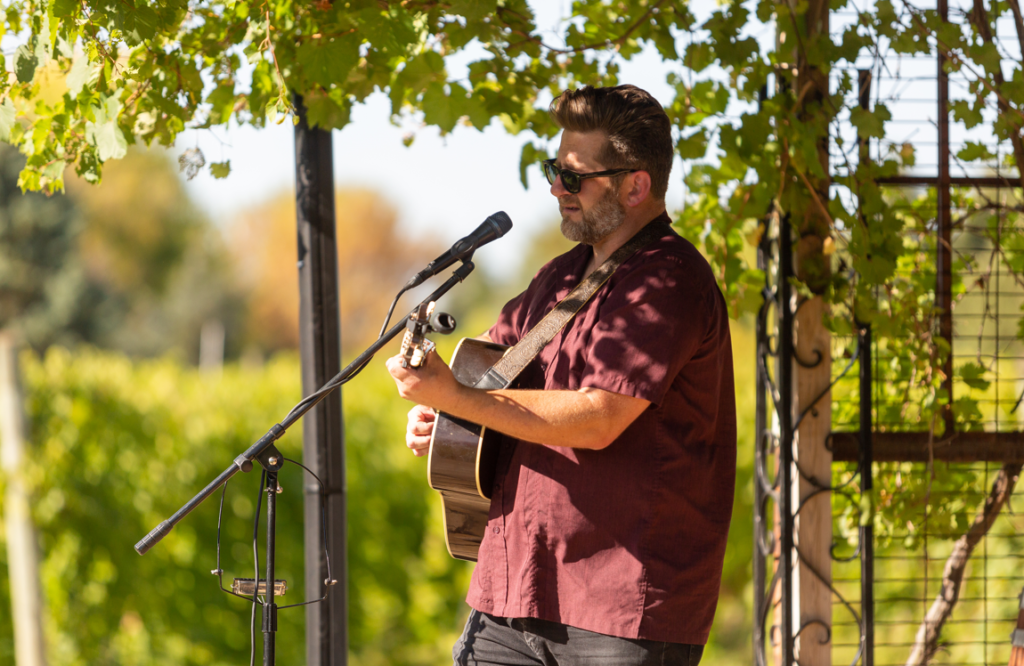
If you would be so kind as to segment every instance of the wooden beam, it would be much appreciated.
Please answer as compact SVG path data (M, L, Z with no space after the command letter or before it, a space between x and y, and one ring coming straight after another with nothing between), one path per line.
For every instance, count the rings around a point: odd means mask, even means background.
M873 432L873 462L927 462L930 458L935 461L954 462L1024 462L1024 432L959 432L948 438L934 437L929 454L929 432ZM832 432L830 438L834 462L856 462L858 458L858 432Z
M795 461L803 474L794 472L794 509L798 508L794 522L794 544L796 551L794 559L794 629L799 634L794 643L794 658L803 666L831 666L831 647L825 627L831 626L832 610L832 595L828 585L831 580L832 509L830 493L820 493L820 487L830 485L832 456L826 445L831 425L831 400L829 390L831 365L830 334L822 323L827 306L820 296L802 303L795 316L795 349L797 358L811 366L798 365L796 369L796 404L798 408L794 418L799 420L796 434ZM815 480L811 483L805 476Z
M961 187L1009 188L1020 187L1019 183L1013 177L958 177L950 176L949 180L950 186ZM881 185L916 186L934 187L938 185L939 180L937 176L893 176L877 178L875 182Z

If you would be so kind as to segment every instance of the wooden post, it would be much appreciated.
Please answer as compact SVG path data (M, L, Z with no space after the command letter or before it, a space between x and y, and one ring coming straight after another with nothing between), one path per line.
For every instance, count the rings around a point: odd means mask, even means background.
M6 535L15 649L15 663L19 666L46 666L42 624L42 598L38 569L38 544L29 508L28 494L19 474L25 445L25 421L22 409L22 398L18 380L17 349L11 331L0 331L0 462L6 482L3 510Z
M803 474L794 473L794 507L799 507L794 522L794 544L799 556L794 559L794 625L798 633L793 654L802 666L829 666L831 662L831 644L828 639L831 622L832 597L830 589L823 581L831 581L831 553L832 533L831 492L820 492L819 486L830 486L832 457L825 444L831 425L830 396L827 392L831 370L830 335L821 323L826 307L820 296L804 302L797 312L795 325L796 367L796 418L802 417L796 430L795 464ZM809 363L817 360L816 366L806 367L799 362ZM811 483L804 475L816 481Z
M825 0L808 0L805 6L793 12L779 8L793 18L789 27L800 39L790 39L796 72L792 77L792 89L800 105L798 112L803 131L815 133L819 162L825 177L816 176L810 168L788 174L783 204L791 218L795 233L795 275L816 295L803 298L794 317L794 380L793 384L794 460L790 489L794 514L792 603L793 657L802 666L831 666L832 595L830 590L832 529L831 494L820 489L831 485L832 456L825 443L831 428L829 384L831 372L830 335L822 323L827 309L821 297L831 280L832 223L828 212L830 177L828 125L833 112L828 104L828 76L811 57L818 43L829 38L829 3Z

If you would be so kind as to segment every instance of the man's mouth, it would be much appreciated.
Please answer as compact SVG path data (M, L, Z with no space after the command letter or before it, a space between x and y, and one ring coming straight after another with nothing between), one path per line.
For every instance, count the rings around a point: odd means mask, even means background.
M579 201L571 200L565 201L559 201L559 209L561 214L577 212L581 209L580 208L578 202Z

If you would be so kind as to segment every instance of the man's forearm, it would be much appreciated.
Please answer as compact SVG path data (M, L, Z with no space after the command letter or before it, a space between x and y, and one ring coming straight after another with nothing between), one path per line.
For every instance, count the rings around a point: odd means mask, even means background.
M509 389L485 391L462 387L445 398L445 404L436 407L440 410L499 431L522 440L554 446L598 450L607 447L649 405L649 401L595 389L567 390L521 390Z

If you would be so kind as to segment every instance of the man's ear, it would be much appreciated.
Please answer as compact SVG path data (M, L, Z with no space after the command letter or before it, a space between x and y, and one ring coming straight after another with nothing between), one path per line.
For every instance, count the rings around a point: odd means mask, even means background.
M632 207L638 206L648 199L651 189L651 178L648 172L640 170L628 175L626 181L628 189L626 193L626 198L625 202L627 206Z

